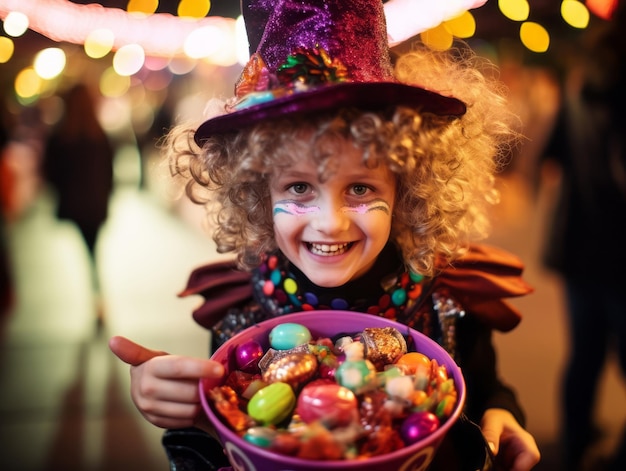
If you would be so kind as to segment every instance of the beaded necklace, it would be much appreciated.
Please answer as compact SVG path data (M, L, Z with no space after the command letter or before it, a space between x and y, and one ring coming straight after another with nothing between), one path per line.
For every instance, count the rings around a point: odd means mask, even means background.
M417 316L416 310L427 291L428 283L424 277L410 272L405 269L395 246L388 244L381 253L372 269L365 275L340 287L332 288L323 288L311 283L303 273L279 253L269 255L263 264L254 271L252 280L255 300L272 316L278 316L294 312L314 310L351 310L380 316L401 322L419 330L428 335L430 322L422 316Z

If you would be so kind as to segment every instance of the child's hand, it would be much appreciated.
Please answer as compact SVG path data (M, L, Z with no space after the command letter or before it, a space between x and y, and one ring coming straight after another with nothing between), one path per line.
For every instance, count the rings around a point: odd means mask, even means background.
M506 410L493 408L486 411L483 416L481 423L482 432L486 440L490 445L496 457L496 468L508 471L529 471L539 462L540 453L533 437L521 426L510 412Z
M123 337L116 336L110 339L109 347L116 356L131 366L131 398L143 416L154 425L164 428L181 428L194 426L206 429L208 423L201 411L198 383L201 378L215 379L216 386L224 374L223 366L213 360L171 355L161 351L150 350Z

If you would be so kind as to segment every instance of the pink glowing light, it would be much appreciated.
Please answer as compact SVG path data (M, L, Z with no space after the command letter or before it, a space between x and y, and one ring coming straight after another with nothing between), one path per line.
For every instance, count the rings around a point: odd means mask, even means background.
M106 8L99 4L80 5L64 0L0 0L0 18L4 19L10 11L17 11L23 13L29 17L29 28L55 41L77 44L84 44L87 37L93 30L102 28L111 30L115 36L113 49L117 49L128 44L139 44L144 50L146 55L172 57L183 55L184 41L191 32L199 28L209 26L219 26L234 24L235 20L216 16L195 20L181 18L168 14L155 14L148 16L141 16L116 8Z

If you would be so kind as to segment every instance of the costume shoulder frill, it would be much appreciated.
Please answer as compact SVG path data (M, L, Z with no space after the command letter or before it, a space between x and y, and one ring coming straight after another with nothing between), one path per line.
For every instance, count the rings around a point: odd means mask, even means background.
M469 312L494 329L505 332L511 330L517 326L521 320L521 313L506 299L531 294L534 290L522 277L524 266L521 260L510 252L485 244L473 244L465 255L452 263L442 268L440 274L434 279L433 291L446 290Z
M508 252L491 246L474 244L465 255L451 264L444 267L433 281L432 291L445 291L462 304L465 309L496 330L508 331L514 328L522 320L519 311L508 302L507 298L522 296L530 293L534 290L522 278L523 264L519 258ZM221 261L198 267L191 273L186 287L178 296L202 295L204 302L192 312L195 322L210 330L230 309L244 306L252 300L253 292L250 273L238 270L234 261Z

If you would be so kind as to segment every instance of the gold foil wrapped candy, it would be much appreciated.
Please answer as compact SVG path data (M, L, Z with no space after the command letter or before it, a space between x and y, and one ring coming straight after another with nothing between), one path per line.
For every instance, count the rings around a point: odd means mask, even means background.
M372 362L378 371L382 371L386 365L393 364L403 355L407 353L407 345L405 340L401 333L396 329L392 327L386 327L382 328L365 328L360 336L365 348L364 354L366 359Z

